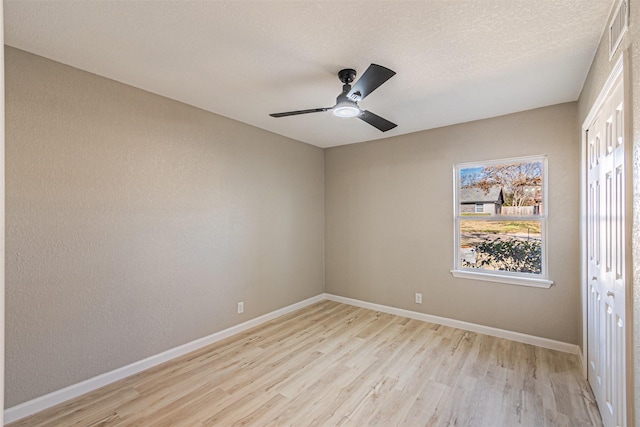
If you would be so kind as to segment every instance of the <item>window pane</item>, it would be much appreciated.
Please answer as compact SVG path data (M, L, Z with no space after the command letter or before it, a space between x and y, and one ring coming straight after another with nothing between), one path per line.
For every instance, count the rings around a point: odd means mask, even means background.
M543 215L543 161L526 161L462 168L459 173L459 214L464 215L481 215L492 216L497 215L522 216Z
M526 273L541 274L542 268L541 229L541 221L503 221L481 220L461 220L460 221L460 267Z

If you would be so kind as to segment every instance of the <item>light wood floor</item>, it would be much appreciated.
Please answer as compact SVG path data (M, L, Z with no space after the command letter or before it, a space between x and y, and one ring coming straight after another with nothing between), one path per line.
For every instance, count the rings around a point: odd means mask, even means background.
M11 426L273 426L520 426L600 426L601 422L591 391L581 376L576 356L523 344L328 301L323 301L154 368L12 424Z

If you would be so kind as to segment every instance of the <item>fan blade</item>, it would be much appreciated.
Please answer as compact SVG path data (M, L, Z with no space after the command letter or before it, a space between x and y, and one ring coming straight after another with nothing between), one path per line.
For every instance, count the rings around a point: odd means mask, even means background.
M303 110L294 111L270 114L271 117L283 117L297 115L312 113L328 111L334 107L325 107L327 108L322 107L324 108L319 108Z
M354 101L358 101L363 99L375 90L381 85L397 73L393 71L377 64L371 64L349 92L348 97Z
M381 131L385 132L392 129L396 127L397 125L369 111L365 110L357 117L369 124L375 127Z

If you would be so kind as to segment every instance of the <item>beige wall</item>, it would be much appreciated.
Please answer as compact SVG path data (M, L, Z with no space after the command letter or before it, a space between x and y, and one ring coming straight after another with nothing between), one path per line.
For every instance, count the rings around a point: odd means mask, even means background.
M633 347L630 353L634 370L633 374L635 391L631 394L635 397L635 424L640 426L640 9L638 2L631 2L630 9L630 23L628 31L619 50L611 61L609 61L608 45L609 39L606 30L600 44L578 102L579 110L578 118L580 126L585 119L617 60L623 52L627 52L629 81L630 86L627 94L630 98L631 115L632 119L631 128L632 159L633 201L632 235L628 237L632 244L632 266L633 276L629 282L633 286L632 293L632 322L627 322L627 326L631 326L633 333Z
M580 150L576 130L576 103L569 103L506 116L436 129L388 139L325 149L326 257L326 291L337 295L578 344L580 302L579 297L579 183ZM453 166L457 163L539 154L548 154L549 180L549 275L556 284L549 289L544 289L455 278L450 273L453 263ZM423 293L423 305L413 303L416 291Z
M139 360L323 292L324 177L322 150L11 48L6 48L6 222L7 226L6 287L6 407L14 405ZM236 302L245 301L245 314L236 314Z

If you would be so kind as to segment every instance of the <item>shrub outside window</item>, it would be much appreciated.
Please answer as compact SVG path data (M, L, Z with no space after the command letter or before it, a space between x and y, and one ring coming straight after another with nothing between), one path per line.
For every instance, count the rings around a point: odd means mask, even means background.
M535 156L455 165L454 171L455 195L455 265L452 274L457 277L478 279L530 286L549 287L553 283L548 279L546 256L547 188L547 156Z

